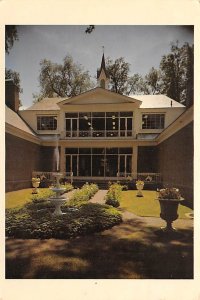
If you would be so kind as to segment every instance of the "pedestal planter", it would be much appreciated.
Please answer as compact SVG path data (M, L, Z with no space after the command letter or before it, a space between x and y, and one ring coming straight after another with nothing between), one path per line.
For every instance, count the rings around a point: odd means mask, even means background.
M143 197L142 191L144 187L144 182L138 182L137 180L136 185L136 187L138 191L137 192L136 196L139 197Z
M176 229L172 227L172 223L177 219L178 219L178 215L177 210L178 212L178 206L180 202L184 200L183 198L179 199L165 199L159 198L160 208L161 209L160 216L162 219L166 221L166 227L161 227L162 231L167 232L174 232L175 230Z
M65 214L61 211L61 207L66 201L66 199L64 198L51 198L50 200L53 205L55 206L55 211L54 209L53 215L58 216Z
M38 188L40 184L40 180L32 180L32 184L33 188L32 192L33 194L37 194L38 192Z

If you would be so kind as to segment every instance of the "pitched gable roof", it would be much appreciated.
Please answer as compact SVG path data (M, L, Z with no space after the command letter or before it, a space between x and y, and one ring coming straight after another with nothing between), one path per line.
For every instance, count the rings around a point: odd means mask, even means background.
M18 114L9 108L10 107L5 106L5 122L13 127L21 130L36 137L37 136L33 131L25 122Z

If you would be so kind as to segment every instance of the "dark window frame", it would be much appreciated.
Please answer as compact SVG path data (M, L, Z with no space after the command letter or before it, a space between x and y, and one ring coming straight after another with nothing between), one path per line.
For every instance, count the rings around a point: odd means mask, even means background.
M37 130L57 130L57 124L58 126L57 117L56 115L43 115L41 116L37 116Z

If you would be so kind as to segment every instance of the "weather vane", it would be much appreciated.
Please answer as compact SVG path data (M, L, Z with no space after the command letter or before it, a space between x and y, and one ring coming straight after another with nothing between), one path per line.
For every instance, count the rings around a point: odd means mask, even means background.
M102 46L103 53L104 55L104 48L106 47Z

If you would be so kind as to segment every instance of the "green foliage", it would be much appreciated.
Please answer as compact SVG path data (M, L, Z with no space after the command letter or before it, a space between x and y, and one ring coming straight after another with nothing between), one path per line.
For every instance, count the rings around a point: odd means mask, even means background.
M126 89L126 84L128 80L128 74L130 70L130 64L126 62L125 61L123 57L121 57L113 61L109 58L108 60L107 58L106 68L110 77L111 90L117 93L122 94L126 94L127 88Z
M77 211L70 211L67 207L63 207L64 215L57 217L53 216L51 209L47 208L38 211L34 215L33 208L25 208L17 210L12 209L6 210L6 236L17 238L37 238L41 239L54 238L64 239L92 233L104 230L122 222L121 214L115 209L105 205L89 203L82 205Z
M73 190L74 188L72 184L70 183L64 183L66 184L61 184L60 186L61 188L65 188L65 192L68 192Z
M115 184L111 184L107 193L105 197L106 201L106 204L111 205L115 207L119 207L120 205L121 195L123 187L119 184L117 183L113 183Z
M79 206L85 203L87 203L98 190L98 186L95 184L90 184L86 183L81 189L77 189L72 196L70 200L69 204L73 206Z
M114 61L108 58L106 62L106 68L109 74L111 90L117 93L129 95L130 94L165 94L169 97L188 106L193 105L193 92L194 76L193 72L194 68L194 46L187 43L180 47L178 43L172 43L170 52L162 57L160 64L159 69L152 67L148 73L143 77L137 73L130 76L130 64L126 62L122 56Z
M13 46L14 42L14 41L18 40L17 26L15 25L6 25L5 28L5 50L8 55L10 51Z
M161 92L165 94L173 99L177 101L185 104L189 107L193 102L193 77L194 61L193 54L194 50L193 47L186 43L180 48L177 41L176 43L172 43L171 47L171 51L168 55L164 55L160 63L161 76L162 80L162 87Z
M38 100L40 100L44 97L70 97L75 96L84 92L91 88L93 85L90 79L88 72L83 69L80 65L75 63L70 55L67 55L63 60L63 64L54 63L49 60L45 59L40 62L41 69L40 72L40 78L39 76L41 90L39 95L33 97L38 97Z
M179 189L175 188L166 188L158 190L158 199L175 199L179 200L181 199L181 195Z

